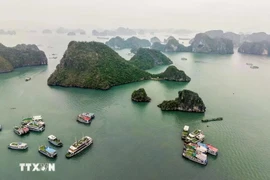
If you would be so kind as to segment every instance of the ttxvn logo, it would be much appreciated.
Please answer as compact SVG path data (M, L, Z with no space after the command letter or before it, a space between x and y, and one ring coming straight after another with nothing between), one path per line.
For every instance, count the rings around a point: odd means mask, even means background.
M54 172L55 170L55 164L53 163L20 163L19 166L20 166L20 170L23 171L37 171L35 172L41 171L45 171Z

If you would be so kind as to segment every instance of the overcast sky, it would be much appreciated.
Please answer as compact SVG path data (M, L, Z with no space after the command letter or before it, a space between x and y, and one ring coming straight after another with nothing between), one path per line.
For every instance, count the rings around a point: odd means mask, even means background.
M268 0L176 0L84 0L0 0L0 27L12 27L16 26L25 27L39 27L44 26L55 27L62 26L71 28L75 27L90 28L115 28L120 26L134 28L176 28L198 30L218 29L238 31L261 31L270 32L270 1Z

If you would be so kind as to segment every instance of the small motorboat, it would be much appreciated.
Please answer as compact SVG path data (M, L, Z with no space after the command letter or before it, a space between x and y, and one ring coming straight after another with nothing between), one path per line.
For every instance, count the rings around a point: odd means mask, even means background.
M28 148L28 147L27 143L19 142L13 142L9 144L8 147L9 149L20 150L24 150Z
M56 150L55 150L52 148L48 146L43 145L39 147L38 151L42 154L50 158L54 158L58 155L57 154Z
M63 145L63 144L60 139L59 139L53 135L49 135L48 137L48 141L55 146L60 147L64 146Z
M25 126L15 126L14 128L14 132L18 135L20 136L25 134L29 133L29 129Z
M81 115L80 113L77 117L77 121L82 123L89 124L91 123L92 119L96 118L94 117L96 116L92 113L82 113Z

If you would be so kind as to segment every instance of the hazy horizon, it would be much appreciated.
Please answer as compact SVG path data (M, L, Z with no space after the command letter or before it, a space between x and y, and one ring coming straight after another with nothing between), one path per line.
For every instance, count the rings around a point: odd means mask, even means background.
M166 29L170 28L179 29L187 29L195 31L204 31L214 29L221 29L225 31L244 32L260 32L258 31L270 32L270 26L268 22L270 2L264 0L260 0L248 2L241 0L234 1L232 0L190 0L187 2L182 2L175 0L160 1L150 0L138 0L131 3L123 0L106 1L104 0L93 0L89 1L85 0L53 0L42 0L38 1L34 0L24 0L23 2L18 0L1 0L0 23L0 28L28 29L55 28L59 27L93 29L97 28L102 29L111 29L121 27L151 29Z

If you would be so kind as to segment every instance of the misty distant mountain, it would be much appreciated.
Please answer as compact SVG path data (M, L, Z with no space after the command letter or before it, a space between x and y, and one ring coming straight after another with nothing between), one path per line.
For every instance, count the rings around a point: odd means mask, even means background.
M49 29L45 29L41 32L44 34L52 34L52 31Z
M242 43L241 40L241 35L231 32L223 32L223 30L209 30L211 31L206 31L205 34L206 34L211 38L222 38L232 40L232 41L234 45L234 46L238 46Z
M16 35L16 31L12 30L11 32L10 30L6 31L2 29L0 29L0 35Z
M115 30L105 30L101 32L96 31L98 30L93 30L92 33L93 36L130 36L137 35L137 34L134 30L127 28L120 27Z

